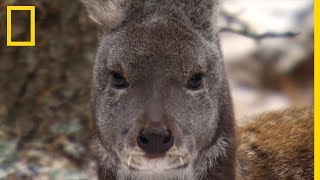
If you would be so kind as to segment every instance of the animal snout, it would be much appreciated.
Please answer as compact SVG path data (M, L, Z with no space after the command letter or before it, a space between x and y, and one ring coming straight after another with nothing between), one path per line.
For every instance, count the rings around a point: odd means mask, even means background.
M149 128L142 129L139 134L137 138L137 143L140 148L148 155L153 156L161 156L173 146L174 138L172 135L170 130L167 130L161 127L147 127Z

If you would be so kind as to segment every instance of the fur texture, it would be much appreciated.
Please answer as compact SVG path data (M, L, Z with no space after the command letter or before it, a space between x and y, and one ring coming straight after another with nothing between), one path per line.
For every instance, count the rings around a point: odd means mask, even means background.
M107 0L103 1L103 0L99 1L95 0L81 0L84 5L86 6L89 16L94 22L107 29L111 29L119 25L125 18L125 12L127 8L129 5L127 1L125 0Z
M237 129L237 133L239 138L239 147L237 151L238 171L239 179L246 179L250 180L263 179L293 179L297 180L308 179L313 179L313 133L313 122L314 118L313 113L313 109L308 107L309 108L293 108L283 111L264 113L255 117L246 125Z

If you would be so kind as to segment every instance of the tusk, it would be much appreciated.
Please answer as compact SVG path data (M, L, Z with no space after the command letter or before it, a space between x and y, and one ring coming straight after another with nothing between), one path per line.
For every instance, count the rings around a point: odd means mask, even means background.
M182 157L179 157L179 159L182 167L184 164Z
M127 163L130 168L130 166L132 158L132 154L134 153L131 153L128 158Z

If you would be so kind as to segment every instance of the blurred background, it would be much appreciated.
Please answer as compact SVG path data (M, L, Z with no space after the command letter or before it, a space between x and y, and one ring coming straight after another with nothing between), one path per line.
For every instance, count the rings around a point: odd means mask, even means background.
M95 55L95 48L97 43L96 34L97 30L94 24L87 18L85 10L78 1L48 0L35 1L27 0L5 0L0 2L0 179L96 179L94 163L90 158L88 151L88 146L92 124L90 118L89 90L91 71ZM238 124L260 112L282 109L287 107L308 105L313 104L313 0L271 0L267 1L259 0L222 0L222 5L220 21L222 49L234 100L235 112ZM6 47L6 5L36 5L36 47ZM12 16L12 40L27 40L29 36L29 13L15 11Z

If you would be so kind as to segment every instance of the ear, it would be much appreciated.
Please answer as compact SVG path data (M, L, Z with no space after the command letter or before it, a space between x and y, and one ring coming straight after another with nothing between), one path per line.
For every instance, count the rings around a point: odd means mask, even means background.
M184 12L191 22L194 28L198 30L205 37L209 39L213 35L215 36L218 32L219 31L218 27L219 5L219 0L197 0L183 1L183 0L179 2L181 2L185 4L184 8L183 9Z
M110 29L114 28L120 24L125 18L125 12L127 8L129 5L129 0L81 0L81 1L87 9L89 17L96 23L104 28Z

